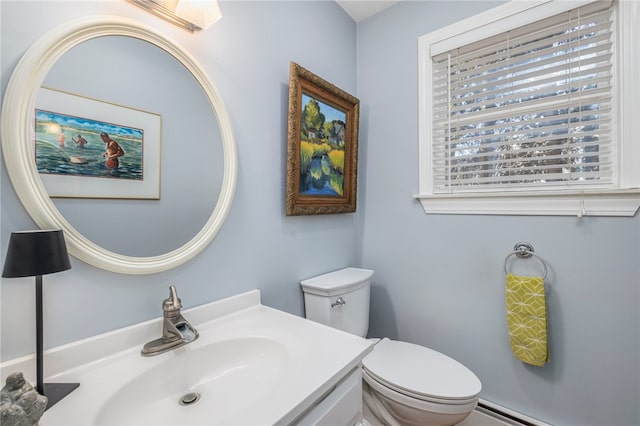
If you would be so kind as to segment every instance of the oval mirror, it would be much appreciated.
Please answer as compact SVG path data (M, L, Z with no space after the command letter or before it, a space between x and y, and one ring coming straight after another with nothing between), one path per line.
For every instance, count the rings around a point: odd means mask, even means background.
M237 171L237 158L235 142L226 109L215 87L198 64L186 51L153 30L130 20L117 17L92 17L73 21L51 31L36 42L19 61L7 86L2 113L2 141L6 168L17 195L32 218L42 228L61 228L65 233L70 254L94 266L113 272L132 274L145 274L161 272L180 265L197 255L212 241L228 214L235 190ZM122 213L122 200L56 198L53 203L35 163L35 110L43 84L54 84L66 96L74 92L82 92L90 98L105 98L98 92L84 93L87 89L79 86L60 87L65 78L55 79L62 62L72 63L97 45L106 42L114 51L124 51L138 43L150 43L155 50L169 55L169 60L148 49L147 62L154 63L150 56L155 56L163 68L181 69L187 90L178 90L169 84L157 91L175 89L171 93L177 102L187 102L179 96L189 96L189 104L210 117L186 122L187 117L173 117L173 125L166 128L173 132L181 133L175 126L176 120L191 130L195 123L199 123L196 132L211 144L200 156L205 157L222 157L224 161L209 163L209 170L201 166L192 168L194 172L183 188L196 186L213 195L215 201L205 202L206 197L192 191L188 199L174 199L170 195L189 193L179 188L183 183L172 186L163 180L164 216L175 218L181 217L175 210L198 206L206 211L201 219L189 220L196 228L187 237L170 235L171 225L162 224L160 229L151 229L141 235L127 238L127 228L144 228L121 218L149 216L148 209L160 207L163 198L147 200L126 200L126 212ZM161 143L163 166L170 173L171 163L188 161L189 151L169 144L178 138L169 136ZM92 221L77 221L78 217L93 211L102 212L94 226L86 226ZM141 255L136 246L151 248L164 247L161 252ZM121 232L112 233L107 231L115 225L120 225ZM197 90L189 89L189 81ZM205 184L213 182L212 187Z

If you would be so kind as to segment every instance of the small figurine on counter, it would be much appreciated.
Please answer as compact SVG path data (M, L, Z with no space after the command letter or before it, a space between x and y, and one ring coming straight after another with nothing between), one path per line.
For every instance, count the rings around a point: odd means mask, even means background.
M48 400L46 396L40 395L24 378L22 372L14 372L7 377L5 386L0 391L0 423L4 426L33 426L38 424L40 419L46 408Z

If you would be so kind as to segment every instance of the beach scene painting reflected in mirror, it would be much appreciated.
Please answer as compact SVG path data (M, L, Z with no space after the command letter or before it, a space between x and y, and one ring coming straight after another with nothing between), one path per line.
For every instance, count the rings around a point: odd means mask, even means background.
M359 105L358 99L296 64L291 62L289 94L288 140L287 186L286 215L328 214L354 212L356 208L356 188Z
M35 113L35 140L36 166L50 197L159 199L159 172L161 119L159 115L63 92L44 88L39 92Z

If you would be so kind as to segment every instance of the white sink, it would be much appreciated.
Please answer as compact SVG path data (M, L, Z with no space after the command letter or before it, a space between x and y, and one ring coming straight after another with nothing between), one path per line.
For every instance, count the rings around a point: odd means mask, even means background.
M329 393L343 385L347 377L358 371L360 361L372 348L372 343L365 339L262 305L259 291L254 291L183 311L185 317L198 330L200 337L189 344L156 356L144 357L139 354L145 342L159 337L162 329L161 318L50 350L45 353L45 370L48 374L46 382L78 382L81 386L44 413L40 422L41 426L62 425L269 425L289 425L314 412L327 401ZM11 371L24 371L26 379L32 381L33 356L2 364L2 374ZM190 404L180 405L181 397L193 398L195 393L200 398ZM361 397L356 397L352 403L360 405Z
M115 424L122 425L197 424L208 424L209 412L213 411L217 419L230 421L255 401L268 396L269 392L283 380L287 362L287 352L284 346L273 340L259 337L250 337L227 340L198 347L187 346L169 353L169 358L125 383L118 392L106 401L96 418L96 425Z

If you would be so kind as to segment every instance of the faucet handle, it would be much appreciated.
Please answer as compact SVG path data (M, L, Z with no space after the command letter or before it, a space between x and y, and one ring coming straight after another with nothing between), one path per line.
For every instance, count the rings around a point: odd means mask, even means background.
M170 292L169 297L163 301L163 310L165 311L174 310L178 310L182 307L180 298L177 296L177 292L175 286L171 285L169 288Z

